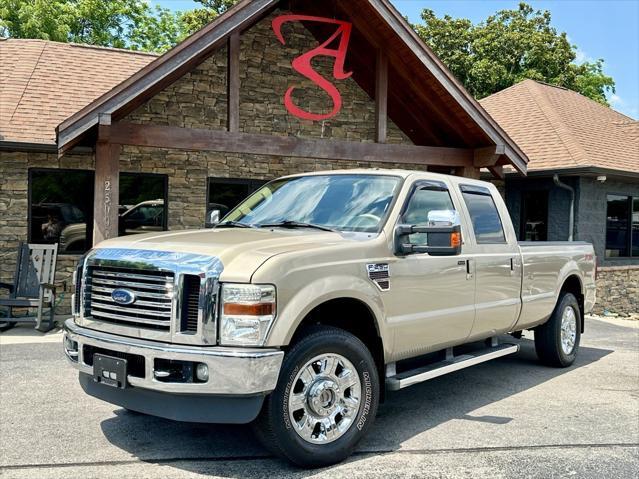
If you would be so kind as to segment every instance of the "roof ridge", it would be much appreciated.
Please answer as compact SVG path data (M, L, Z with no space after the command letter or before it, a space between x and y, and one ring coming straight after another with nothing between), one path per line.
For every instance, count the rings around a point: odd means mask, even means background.
M148 56L158 57L162 54L151 52L141 51L114 47L95 45L72 42L65 43L61 42L52 42L55 43L60 43L64 45L68 45L74 47L84 48L89 49L109 51L123 53Z
M162 55L159 53L135 50L108 46L94 45L75 42L64 42L34 38L4 38L0 37L0 41L23 42L30 42L43 43L45 46L50 44L58 46L67 46L90 49L131 54L137 55L157 57Z
M581 165L582 161L589 161L588 155L582 146L574 137L573 133L565 124L561 118L554 109L546 97L544 92L539 89L539 83L533 80L532 84L528 83L528 88L531 94L532 99L538 106L548 121L550 125L557 135L561 143L565 146L576 165ZM537 91L530 91L531 87Z
M568 92L571 94L577 95L581 100L585 100L596 106L605 110L613 112L616 114L632 121L637 121L631 117L620 112L611 107L598 102L582 94L581 93L570 88L552 84L537 80L531 80L540 85L560 89Z
M15 104L14 110L11 114L9 121L12 121L27 90L39 63L45 50L47 45L43 44L41 49L38 55L38 57L34 64L28 79L18 101Z

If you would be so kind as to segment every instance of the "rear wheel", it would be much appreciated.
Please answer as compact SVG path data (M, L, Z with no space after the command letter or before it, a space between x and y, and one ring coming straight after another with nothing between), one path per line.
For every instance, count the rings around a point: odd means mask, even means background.
M535 346L538 357L544 364L555 367L568 367L574 362L579 348L581 332L581 316L579 304L574 295L570 293L561 293L556 307L548 321L535 329Z
M364 436L374 420L379 400L379 381L375 363L368 349L358 338L347 332L333 327L314 327L288 351L284 359L277 388L266 400L260 415L254 424L257 435L268 449L302 467L319 467L334 464L343 460L351 454L359 440Z
M17 324L16 322L4 321L1 318L0 320L0 332L3 332L13 328Z

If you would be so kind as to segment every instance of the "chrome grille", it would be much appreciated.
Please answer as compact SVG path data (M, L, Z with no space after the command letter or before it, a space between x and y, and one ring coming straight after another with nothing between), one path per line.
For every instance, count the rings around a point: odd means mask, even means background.
M162 331L170 332L173 313L174 283L174 274L170 272L98 266L90 266L87 271L85 289L86 294L85 315L100 321L126 326L140 327ZM127 290L135 295L135 301L131 304L120 304L113 300L112 293L119 288Z

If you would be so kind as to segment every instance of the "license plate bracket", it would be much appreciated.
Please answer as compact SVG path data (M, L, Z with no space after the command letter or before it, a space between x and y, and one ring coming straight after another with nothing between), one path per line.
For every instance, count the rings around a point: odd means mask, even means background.
M127 360L100 354L94 354L93 361L93 381L112 387L124 389L127 385Z

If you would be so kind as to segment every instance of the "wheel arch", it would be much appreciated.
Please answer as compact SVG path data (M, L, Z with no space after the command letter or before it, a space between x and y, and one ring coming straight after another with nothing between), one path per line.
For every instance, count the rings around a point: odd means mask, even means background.
M385 375L385 356L383 336L376 315L371 306L361 299L351 296L341 296L328 299L314 306L302 319L297 325L289 343L294 344L298 338L302 337L307 329L312 326L322 325L335 327L347 331L362 341L369 350L376 364L379 376L382 381Z
M573 294L576 298L579 305L581 321L581 331L583 334L585 327L585 317L584 294L583 283L578 274L569 274L564 280L560 289L560 295L565 292Z

